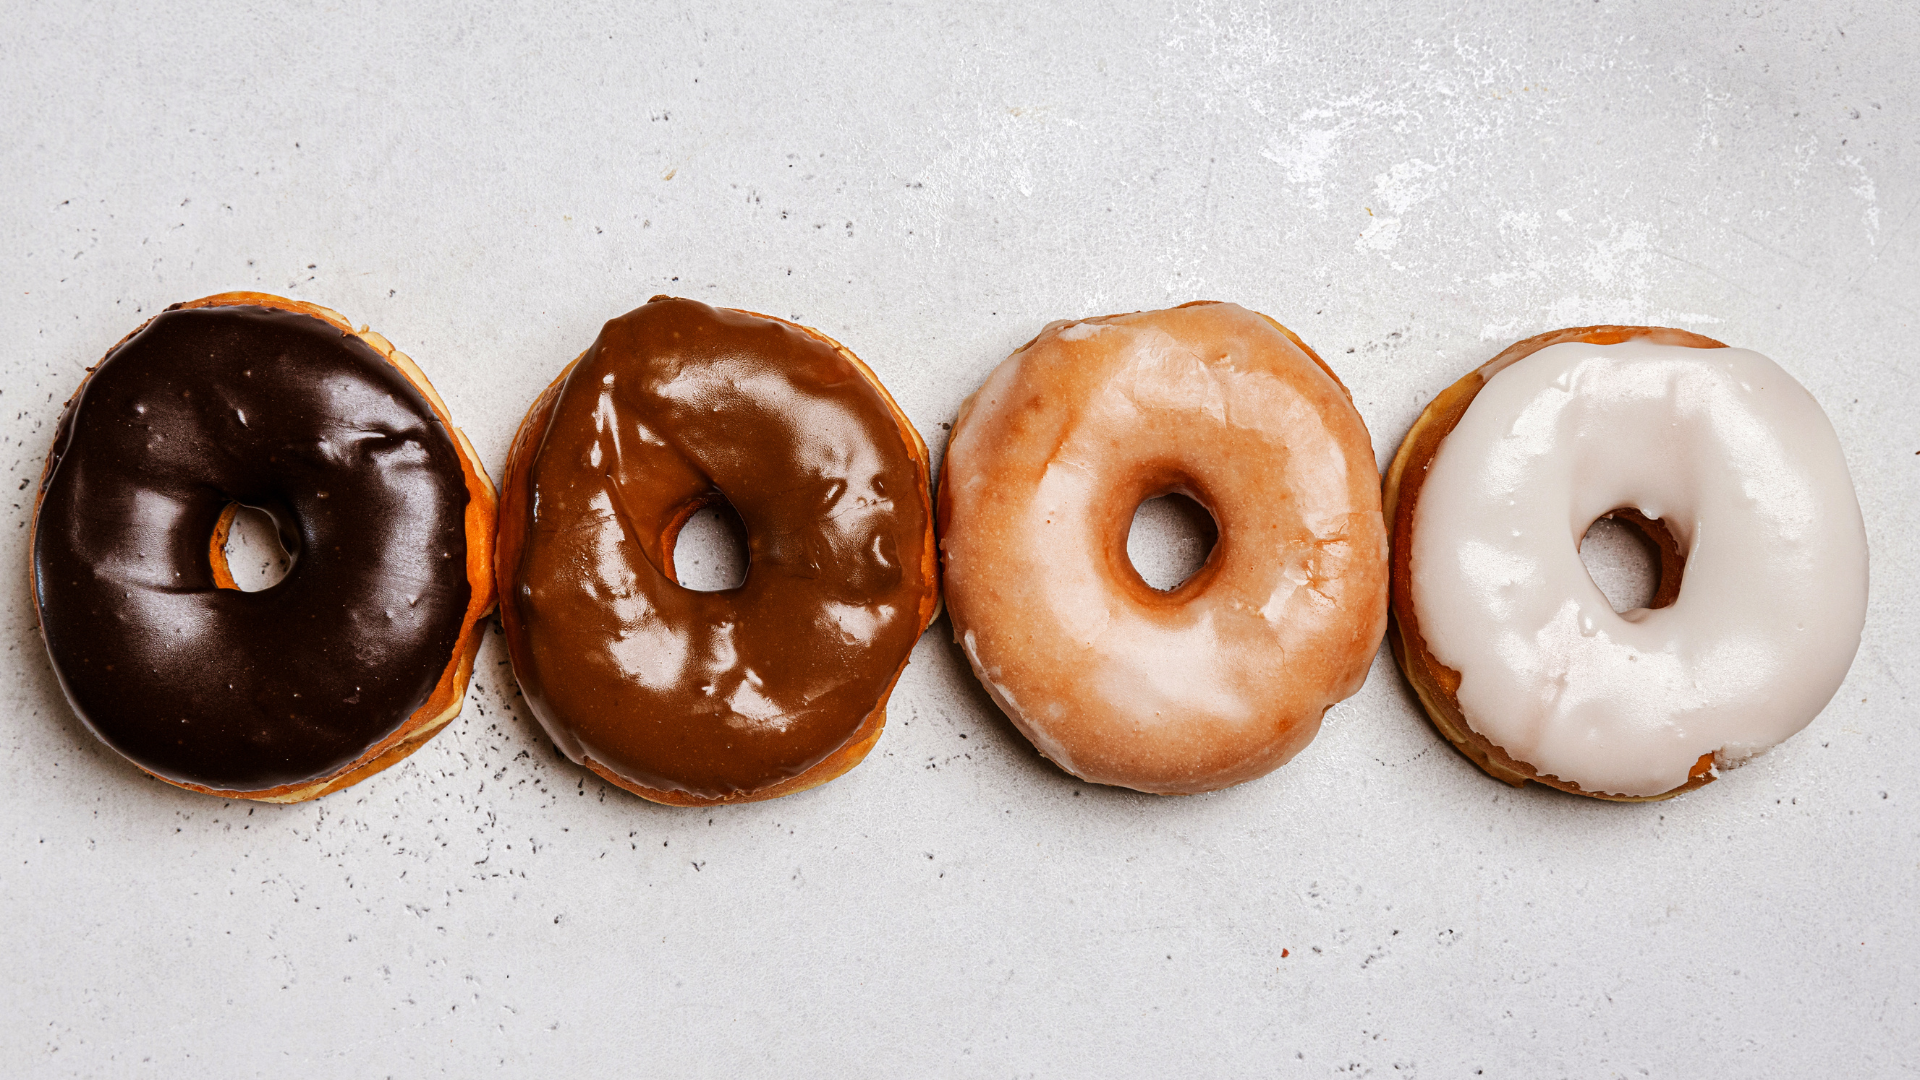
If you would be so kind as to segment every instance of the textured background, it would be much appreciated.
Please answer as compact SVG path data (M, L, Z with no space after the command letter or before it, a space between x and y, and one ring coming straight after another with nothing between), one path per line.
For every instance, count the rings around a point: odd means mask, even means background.
M0 11L0 427L10 495L0 565L24 569L31 494L60 404L106 347L168 302L247 287L323 302L387 334L425 367L496 473L524 405L611 317L662 291L794 317L844 340L872 364L939 452L941 424L994 364L1048 320L1218 297L1272 313L1325 354L1351 387L1383 463L1430 396L1513 339L1579 322L1666 322L1769 353L1825 403L1850 457L1872 544L1875 586L1865 639L1846 686L1806 733L1706 790L1654 806L1610 806L1496 784L1444 747L1386 659L1301 758L1269 778L1211 796L1170 801L1081 785L1039 760L976 688L940 622L918 645L877 752L849 777L797 798L704 813L646 805L559 759L522 708L494 637L460 720L403 767L313 805L227 805L148 781L94 742L64 705L36 635L20 572L5 573L0 670L0 1057L9 1073L64 1075L789 1075L1782 1076L1906 1074L1920 1058L1920 742L1908 686L1916 653L1920 148L1911 4L1156 3L1063 15L1022 4L717 4L471 12L468 5L23 5Z

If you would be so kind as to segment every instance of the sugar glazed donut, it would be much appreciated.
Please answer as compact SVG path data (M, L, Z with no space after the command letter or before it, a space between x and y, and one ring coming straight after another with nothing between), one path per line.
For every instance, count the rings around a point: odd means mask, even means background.
M1203 793L1258 777L1287 762L1312 740L1327 709L1359 689L1382 637L1387 598L1385 533L1370 438L1343 385L1314 353L1278 323L1232 304L1200 303L1169 310L1054 323L1001 364L960 410L942 470L939 501L946 600L957 640L993 700L1048 759L1083 780L1164 794ZM1217 523L1218 540L1201 569L1167 592L1149 587L1128 559L1126 544L1135 509L1146 499L1178 491L1206 507Z
M1517 786L1533 781L1577 794L1618 801L1658 800L1701 785L1804 728L1838 690L1859 644L1867 600L1867 552L1862 520L1842 451L1828 418L1804 388L1766 357L1681 330L1602 325L1557 331L1517 343L1443 392L1415 422L1388 472L1385 503L1393 531L1393 651L1434 725L1488 774ZM1659 550L1659 586L1648 606L1617 614L1587 574L1578 547L1590 525L1612 514L1641 530Z
M660 296L606 325L595 343L535 401L514 441L506 476L497 569L509 655L534 713L560 749L610 782L656 802L694 806L774 798L826 783L859 763L879 738L891 689L934 611L937 589L928 464L919 435L869 370L852 353L816 331L771 317ZM745 529L748 566L744 582L729 591L699 592L678 585L673 546L691 514L721 500L732 505Z
M410 755L458 714L493 593L490 565L495 495L476 455L417 366L377 333L359 332L327 308L258 293L228 293L173 306L119 343L90 373L65 408L41 482L34 516L31 573L36 614L54 669L76 713L97 736L142 769L172 785L223 797L294 803L346 787ZM271 515L294 560L284 579L258 593L237 590L222 551L234 513L244 504Z

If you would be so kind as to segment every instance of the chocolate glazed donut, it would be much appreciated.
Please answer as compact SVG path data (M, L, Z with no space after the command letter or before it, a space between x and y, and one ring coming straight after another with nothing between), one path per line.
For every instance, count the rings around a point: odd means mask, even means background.
M890 690L935 610L937 585L926 450L914 429L862 362L830 338L780 319L658 296L646 305L606 324L597 341L535 401L515 440L505 478L497 561L503 624L514 668L534 712L557 746L610 782L658 803L704 805L774 798L826 782L858 764L878 739ZM744 582L730 591L698 592L679 586L672 551L681 527L696 509L723 500L732 505L745 529L748 565Z
M76 713L96 735L145 771L180 787L221 796L293 803L345 787L409 755L457 714L493 593L489 563L495 499L485 473L416 365L377 334L360 332L325 308L260 294L234 292L172 307L123 340L92 371L63 414L36 503L32 567L36 611L55 671ZM294 562L283 580L257 593L236 589L221 548L240 504L271 514Z

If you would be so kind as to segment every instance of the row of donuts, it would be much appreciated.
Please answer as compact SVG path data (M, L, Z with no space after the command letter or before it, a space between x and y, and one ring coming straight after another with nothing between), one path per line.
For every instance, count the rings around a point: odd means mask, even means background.
M879 739L891 690L944 598L956 641L993 700L1048 760L1083 780L1166 794L1207 792L1268 774L1312 741L1328 708L1359 690L1383 635L1435 728L1490 776L1618 801L1656 800L1699 786L1804 728L1839 688L1859 643L1868 595L1865 532L1838 438L1813 397L1768 358L1684 331L1624 325L1557 330L1515 344L1438 395L1413 425L1381 484L1368 431L1336 373L1298 337L1271 318L1224 302L1053 323L1006 359L959 409L935 491L922 438L867 365L827 335L782 319L662 296L615 320L533 403L513 440L497 502L487 471L418 366L384 338L320 306L264 294L228 293L170 307L109 350L66 404L36 497L30 554L34 607L53 668L77 716L110 747L159 780L215 796L293 803L346 787L407 757L456 717L495 596L511 663L534 715L564 754L612 783L656 802L696 806L774 798L828 782L859 763ZM1218 537L1201 568L1168 590L1148 586L1126 554L1127 531L1143 500L1183 493L1212 515ZM1587 574L1578 550L1588 527L1609 516L1634 527L1658 553L1659 586L1647 606L1617 613ZM734 589L683 588L674 549L690 517L715 504L731 508L743 530L748 570ZM226 562L229 531L242 506L268 514L293 564L278 584L243 592Z

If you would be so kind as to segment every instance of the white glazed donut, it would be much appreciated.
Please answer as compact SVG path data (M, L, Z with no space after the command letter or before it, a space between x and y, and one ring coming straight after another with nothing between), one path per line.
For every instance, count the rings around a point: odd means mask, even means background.
M1412 532L1395 553L1397 586L1405 563L1408 596L1395 598L1429 660L1457 677L1451 690L1460 718L1512 764L1578 793L1645 798L1671 794L1764 751L1805 727L1837 691L1857 650L1867 605L1867 553L1862 520L1841 448L1828 418L1806 390L1768 358L1752 351L1668 340L1636 328L1602 328L1613 343L1560 339L1480 369L1476 391L1429 457L1415 500L1404 497L1410 462L1394 464ZM1577 550L1590 524L1622 508L1635 510L1671 536L1674 571L1685 565L1671 606L1616 613L1588 575Z

